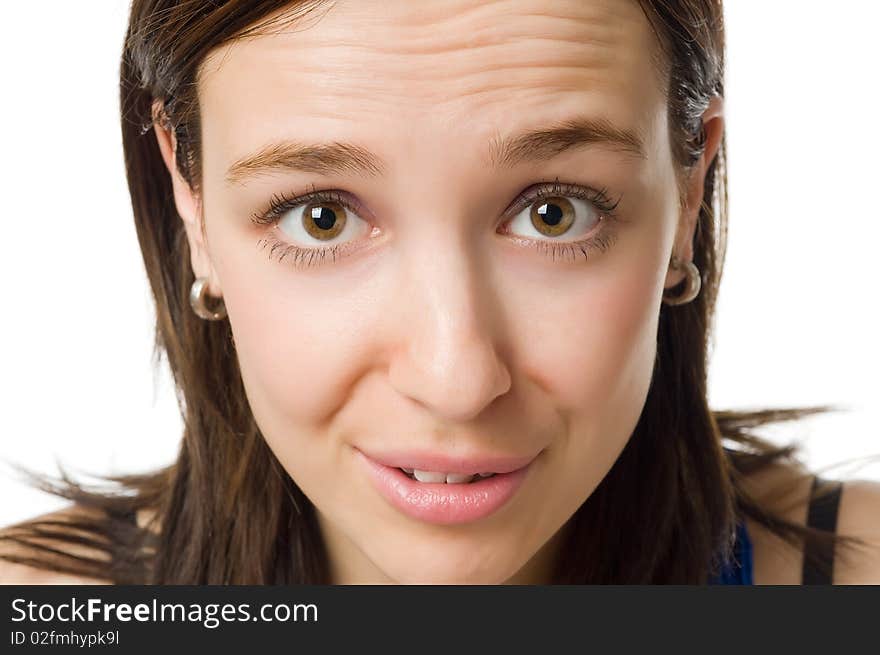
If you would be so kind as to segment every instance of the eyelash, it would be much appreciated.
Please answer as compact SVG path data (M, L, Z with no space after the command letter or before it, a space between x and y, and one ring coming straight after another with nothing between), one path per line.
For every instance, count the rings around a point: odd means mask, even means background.
M615 211L623 196L612 202L606 190L559 182L558 178L552 183L539 183L522 192L512 203L512 209L504 213L514 216L540 199L554 197L572 197L589 201L600 214L593 236L574 242L555 242L551 240L537 240L515 236L511 237L517 242L529 245L555 261L560 258L573 262L579 255L588 260L592 252L606 252L615 242L616 233L611 229L611 224L622 220ZM274 226L287 212L309 203L331 202L340 204L360 217L363 207L355 198L335 190L316 190L312 185L312 191L300 196L289 197L285 194L274 194L265 209L252 215L252 222L261 226ZM311 248L293 245L285 242L273 235L260 239L259 244L262 248L270 248L269 260L278 252L279 262L289 257L294 268L306 268L321 264L328 260L335 262L347 252L359 246L350 242L328 247Z

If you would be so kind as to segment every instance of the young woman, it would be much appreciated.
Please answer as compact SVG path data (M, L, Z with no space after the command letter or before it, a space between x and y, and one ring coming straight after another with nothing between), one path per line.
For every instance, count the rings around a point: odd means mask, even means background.
M801 417L813 411L713 412L706 401L707 345L723 259L726 218L722 8L719 0L602 0L483 2L190 2L134 0L122 61L121 110L128 179L141 248L156 301L158 338L178 384L186 425L178 461L154 475L121 479L117 490L86 490L69 480L44 486L76 502L70 510L6 529L2 541L6 580L146 583L456 583L880 583L880 492L874 483L821 480L803 469L791 448L774 448L751 431L762 424Z

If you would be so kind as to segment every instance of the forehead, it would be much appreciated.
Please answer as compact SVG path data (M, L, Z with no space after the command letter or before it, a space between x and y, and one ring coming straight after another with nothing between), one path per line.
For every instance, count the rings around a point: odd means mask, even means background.
M348 140L353 135L381 135L388 152L397 146L413 149L436 138L436 145L472 138L484 141L503 133L579 115L607 118L619 127L639 132L656 124L657 110L666 103L655 64L657 40L637 0L509 0L501 3L482 0L336 0L276 32L230 43L212 52L201 65L198 83L205 141L229 159L281 137L316 140L318 129L322 140Z

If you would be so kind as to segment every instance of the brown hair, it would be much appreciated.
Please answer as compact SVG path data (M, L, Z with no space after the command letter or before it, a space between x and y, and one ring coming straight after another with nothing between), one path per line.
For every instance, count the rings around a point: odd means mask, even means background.
M172 465L151 475L109 478L117 487L89 489L63 475L58 482L38 477L35 484L91 510L64 521L35 520L7 529L1 538L27 548L27 554L5 558L43 568L126 583L201 584L324 584L330 582L327 557L311 503L281 466L261 436L246 399L228 321L207 322L195 317L187 302L193 278L188 243L174 203L170 178L150 129L157 121L175 132L179 171L195 190L200 184L200 131L197 83L199 65L212 50L233 40L247 38L306 17L327 2L134 0L122 57L120 81L122 132L126 166L138 237L157 309L156 354L165 355L175 380L185 427L179 455ZM553 581L557 583L703 583L731 553L736 516L749 516L797 546L807 540L838 542L843 538L785 521L760 507L743 488L744 476L785 460L794 461L795 446L777 447L753 434L754 427L828 410L823 408L728 412L710 410L707 397L707 357L712 318L724 258L727 223L726 147L724 138L707 174L694 242L694 262L702 273L702 292L688 305L661 308L655 369L641 418L617 462L566 525L566 541ZM721 0L638 0L658 38L668 94L669 133L680 180L702 154L705 142L700 118L713 94L724 95L724 32ZM126 518L142 508L153 511L154 523L142 529ZM75 546L87 548L95 556L71 553ZM154 101L159 101L163 113L154 115Z

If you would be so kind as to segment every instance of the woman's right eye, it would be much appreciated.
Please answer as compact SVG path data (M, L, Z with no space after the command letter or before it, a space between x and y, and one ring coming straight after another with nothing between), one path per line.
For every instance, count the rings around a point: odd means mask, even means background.
M281 196L273 197L267 210L253 215L251 220L258 225L271 227L258 242L259 246L268 250L270 259L276 255L279 261L287 259L296 268L306 268L327 262L334 262L344 256L369 244L371 240L360 238L364 233L373 238L381 233L378 229L359 216L360 206L356 200L344 192L332 191L313 191L309 194L292 198Z
M343 203L332 200L314 199L288 210L278 219L277 229L296 244L306 248L316 245L332 245L336 242L360 238L365 232L369 232L370 225Z

